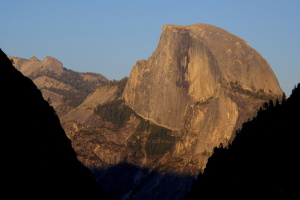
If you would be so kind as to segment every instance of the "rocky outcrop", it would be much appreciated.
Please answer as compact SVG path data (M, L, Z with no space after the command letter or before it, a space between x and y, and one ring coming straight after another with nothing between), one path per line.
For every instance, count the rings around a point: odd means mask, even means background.
M21 58L17 58L10 56L9 57L12 61L13 59L14 66L26 76L30 76L39 72L44 71L48 71L55 72L53 73L60 75L62 72L63 74L63 67L62 63L53 57L49 56L46 56L41 62L37 57L33 56L29 59L29 60Z
M56 59L50 56L46 56L41 62L37 57L33 56L28 60L23 58L8 56L10 60L12 60L14 66L24 75L30 78L35 84L42 92L44 99L48 100L49 99L51 100L51 104L59 115L60 116L67 114L71 110L81 104L86 97L88 95L95 90L98 85L101 85L109 80L101 74L91 73L88 72L86 73L77 72L64 68L62 63Z
M94 112L94 110L98 104L102 104L112 100L116 97L115 93L117 89L117 87L105 86L101 86L96 89L93 93L87 96L83 103L76 108L72 110L67 114L61 117L62 122L63 121L76 121L81 123L90 124L89 119L93 116Z
M266 60L243 40L218 27L205 24L195 24L188 26L165 25L157 48L149 59L138 61L132 70L123 94L123 97L128 105L139 114L157 124L178 132L177 137L181 139L176 145L174 153L188 158L188 163L198 163L199 168L205 168L205 160L200 158L219 144L227 145L232 139L236 130L240 128L242 122L253 117L262 102L278 97L283 94L275 75Z
M69 138L73 138L74 136L80 138L78 132L86 130L93 133L93 134L97 134L101 129L103 125L103 120L98 116L94 114L94 110L99 104L103 104L114 99L116 96L117 86L102 86L97 88L94 92L87 96L83 103L66 114L61 116L60 117L61 122ZM86 149L86 144L83 143L82 147L78 147ZM99 137L101 142L103 142L103 138ZM99 167L98 163L93 167ZM98 148L96 143L94 148ZM109 153L105 156L109 157ZM85 162L84 159L81 161ZM93 148L92 152L95 150ZM102 152L101 156L104 153Z

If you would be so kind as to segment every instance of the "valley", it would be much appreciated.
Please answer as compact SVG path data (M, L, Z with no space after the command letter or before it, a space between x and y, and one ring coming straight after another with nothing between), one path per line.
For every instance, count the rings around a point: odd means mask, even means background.
M41 61L34 57L27 59L9 56L16 69L33 81L42 93L44 98L54 108L67 135L70 140L79 160L92 171L95 178L101 186L114 199L182 199L192 186L199 173L204 171L209 158L213 153L215 147L226 147L234 140L237 131L241 129L243 123L253 118L265 101L281 99L283 92L275 75L266 60L243 40L220 28L206 24L196 24L188 26L169 25L163 27L158 46L149 59L137 61L129 76L117 81L110 80L100 74L88 72L84 73L77 72L64 68L61 62L50 56Z

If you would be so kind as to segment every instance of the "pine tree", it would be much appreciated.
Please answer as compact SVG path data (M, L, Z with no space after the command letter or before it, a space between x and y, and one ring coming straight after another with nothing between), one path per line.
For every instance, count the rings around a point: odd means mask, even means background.
M285 92L283 92L281 104L282 103L283 105L286 101L287 100Z

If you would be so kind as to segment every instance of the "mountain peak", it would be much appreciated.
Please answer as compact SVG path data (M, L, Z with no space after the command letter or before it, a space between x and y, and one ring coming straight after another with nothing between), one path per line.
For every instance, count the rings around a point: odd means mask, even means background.
M38 62L39 60L36 56L32 56L29 61L32 62Z
M62 63L59 61L55 58L51 56L46 56L43 60L43 62L57 62Z
M48 66L48 69L53 70L59 74L62 73L63 69L63 67L62 63L55 58L50 56L46 56L42 62L42 65L47 66Z
M174 31L183 30L192 32L194 36L202 36L207 32L211 33L215 33L220 34L220 33L225 34L230 34L229 32L223 29L213 25L202 23L195 23L197 24L185 25L181 25L167 24L163 26L162 30L164 31L169 29Z
M179 145L177 153L189 148L189 155L196 155L200 157L203 152L211 152L213 147L217 146L221 143L228 143L234 136L235 131L240 127L243 121L253 116L264 100L260 97L271 98L279 97L282 93L278 80L266 60L254 49L249 46L245 41L223 29L207 24L196 24L185 26L166 24L163 29L158 46L149 59L136 63L132 70L123 94L126 104L133 108L140 115L162 126L175 130L182 134L187 130L189 135L191 131L198 136L192 139L186 136L186 141ZM195 147L189 146L192 140Z
M166 24L163 26L163 30L167 28L174 28L189 29L197 28L210 29L219 29L225 31L225 30L213 25L202 23L195 23L197 24L185 25L180 25L170 24Z

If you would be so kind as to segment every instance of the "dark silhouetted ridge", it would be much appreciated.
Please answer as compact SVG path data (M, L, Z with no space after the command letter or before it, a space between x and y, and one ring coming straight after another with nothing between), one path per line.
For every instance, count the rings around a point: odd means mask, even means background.
M30 79L26 77L14 67L4 52L0 49L0 85L1 96L0 100L1 110L1 142L2 152L1 156L2 170L1 181L2 185L1 190L8 198L19 197L26 198L24 197L44 199L50 197L69 197L68 199L76 197L87 197L84 199L104 199L104 195L101 189L94 179L91 172L77 158L77 156L71 145L71 141L67 137L53 108L44 100L40 91Z
M243 124L243 128L241 129L232 143L228 148L219 147L214 149L214 153L209 159L204 173L199 175L197 181L195 181L192 189L188 194L186 199L199 199L203 200L210 199L265 199L300 200L300 162L299 164L300 152L299 144L300 138L300 82L293 90L291 96L286 100L283 95L282 100L272 101L265 103L263 107L259 110L256 117L252 120Z

